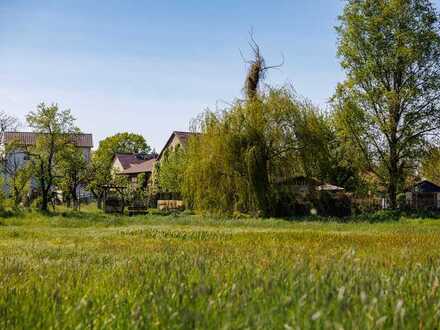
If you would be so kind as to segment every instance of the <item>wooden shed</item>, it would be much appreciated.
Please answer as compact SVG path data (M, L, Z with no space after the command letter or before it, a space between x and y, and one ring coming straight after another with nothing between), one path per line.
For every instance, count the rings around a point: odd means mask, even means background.
M430 181L426 180L423 180L417 183L416 183L406 190L405 197L407 206L413 209L417 209L436 210L440 209L440 186Z

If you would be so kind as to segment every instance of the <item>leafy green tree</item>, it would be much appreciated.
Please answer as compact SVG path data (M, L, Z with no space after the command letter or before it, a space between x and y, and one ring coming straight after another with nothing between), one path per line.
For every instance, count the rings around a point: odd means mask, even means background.
M30 175L30 170L29 166L23 166L19 154L22 150L22 148L17 141L10 141L0 146L1 150L0 155L2 162L2 168L4 175L4 183L8 189L9 193L13 200L14 206L17 208L22 201L25 194L29 187ZM20 124L17 118L8 114L4 111L0 111L0 143L7 142L3 140L5 132L13 131L17 130Z
M15 209L23 202L24 197L29 190L32 171L30 164L23 164L19 158L18 153L22 148L15 142L10 142L6 147L6 157L3 163L4 164L5 182L6 186L7 186L13 201Z
M98 157L112 160L114 155L117 153L147 153L151 152L151 148L147 143L142 135L127 132L123 132L108 137L101 141L100 142L95 154Z
M106 190L106 186L112 181L111 167L114 156L118 153L147 153L151 152L151 148L147 143L142 135L124 132L106 138L100 142L96 151L92 155L91 170L91 179L89 183L89 188L97 200L98 206L100 209L102 204L102 199Z
M73 145L66 145L64 149L60 153L59 165L58 172L60 176L59 185L70 203L71 201L74 209L77 210L80 208L80 201L78 193L81 186L85 186L88 182L90 173L88 163L82 151Z
M185 165L185 153L183 149L179 146L174 150L166 151L159 165L159 169L157 169L159 178L159 186L161 190L168 192L174 192L178 193L181 192L183 176L183 173Z
M440 114L438 100L440 93L440 41L438 16L431 2L427 0L348 0L343 13L340 17L340 24L337 30L339 37L338 54L347 76L346 80L338 86L335 101L338 111L346 112L343 116L346 129L357 145L358 152L362 153L367 170L373 173L380 179L387 191L391 208L397 208L397 193L401 188L408 172L414 164L413 159L419 158L424 145L431 135L438 133L440 126Z
M218 113L207 112L200 120L198 128L202 133L199 137L190 142L186 151L186 161L182 186L182 191L188 205L198 209L224 213L239 212L251 213L262 216L273 215L275 212L277 183L282 180L303 173L302 164L299 151L302 147L297 135L296 119L300 116L302 105L291 91L284 89L272 89L248 102L237 101L228 111Z
M58 181L57 170L59 163L61 153L67 146L73 144L72 135L79 133L79 129L75 126L75 120L70 110L60 110L57 104L47 105L42 103L37 106L36 111L31 111L26 117L28 125L38 134L35 146L31 147L29 151L31 162L32 173L37 183L39 192L41 196L41 203L40 210L47 213L52 191Z
M440 149L437 147L431 147L425 155L422 160L421 165L421 175L425 178L434 182L440 185Z

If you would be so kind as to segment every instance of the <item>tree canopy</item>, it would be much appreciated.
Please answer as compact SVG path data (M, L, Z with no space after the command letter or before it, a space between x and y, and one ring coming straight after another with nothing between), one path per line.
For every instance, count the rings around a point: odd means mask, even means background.
M42 211L48 211L48 205L50 201L50 195L58 180L57 170L59 169L61 153L67 146L73 144L72 135L79 133L79 129L75 125L75 120L70 110L60 110L57 104L47 105L43 103L37 106L36 111L31 111L27 116L27 120L28 126L32 128L34 132L38 133L35 146L30 147L29 153L31 157L32 174L36 180L41 197L41 202L40 207Z
M406 177L415 166L414 160L420 157L426 143L430 141L431 137L439 133L440 123L440 114L438 100L440 93L440 40L438 14L429 0L348 0L340 20L340 24L337 28L339 39L338 55L348 78L338 86L334 101L341 121L363 156L366 169L378 177L386 190L392 209L397 207L397 194L402 188Z

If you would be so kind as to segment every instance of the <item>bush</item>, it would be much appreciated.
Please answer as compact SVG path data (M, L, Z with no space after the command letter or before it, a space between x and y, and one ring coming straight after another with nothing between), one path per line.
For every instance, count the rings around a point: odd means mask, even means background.
M402 212L398 210L382 210L370 213L366 213L358 215L352 218L352 220L357 221L367 221L371 223L383 222L392 221L396 221L400 220L402 216Z
M352 206L350 197L345 194L338 194L326 192L320 192L316 201L315 202L316 207L319 215L323 216L340 217L346 217L351 216L351 206Z

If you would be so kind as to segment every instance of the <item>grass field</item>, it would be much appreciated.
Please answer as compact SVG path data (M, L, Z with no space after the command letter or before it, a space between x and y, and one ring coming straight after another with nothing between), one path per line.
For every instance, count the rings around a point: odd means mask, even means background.
M440 220L402 220L398 222L344 224L312 222L291 222L276 220L222 220L188 216L149 216L129 218L103 215L95 212L49 216L32 213L0 220L0 329L62 328L67 329L102 328L215 329L382 329L432 329L440 327Z

